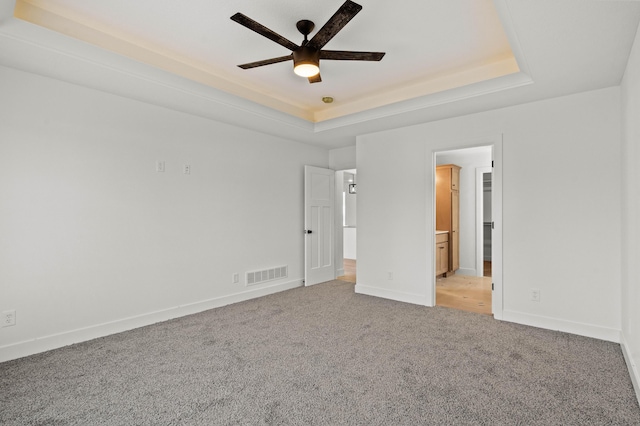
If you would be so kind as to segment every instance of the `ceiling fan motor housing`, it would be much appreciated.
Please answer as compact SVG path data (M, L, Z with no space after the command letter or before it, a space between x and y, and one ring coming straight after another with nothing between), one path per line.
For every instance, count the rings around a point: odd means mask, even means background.
M304 46L303 46L293 51L293 55L294 69L295 70L300 66L314 66L317 70L319 67L320 51L316 49Z

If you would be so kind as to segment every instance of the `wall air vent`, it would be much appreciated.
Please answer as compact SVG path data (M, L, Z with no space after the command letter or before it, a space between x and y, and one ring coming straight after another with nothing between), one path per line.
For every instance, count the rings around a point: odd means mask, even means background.
M255 285L263 283L269 281L277 280L288 276L288 266L282 266L269 269L258 271L246 272L246 281L247 285Z

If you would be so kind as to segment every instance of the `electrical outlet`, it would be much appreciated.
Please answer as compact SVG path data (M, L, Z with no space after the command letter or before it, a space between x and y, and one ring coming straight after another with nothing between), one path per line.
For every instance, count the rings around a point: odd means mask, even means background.
M163 161L157 161L156 164L156 171L159 172L165 172L165 162Z
M534 288L532 288L531 291L531 301L538 302L540 302L540 289Z
M16 311L14 310L10 310L8 311L4 311L2 314L2 327L14 326L16 323Z
M235 285L235 283L239 283L239 273L234 273L232 276L232 281Z
M187 175L191 174L191 165L187 164L185 164L183 168L183 173Z

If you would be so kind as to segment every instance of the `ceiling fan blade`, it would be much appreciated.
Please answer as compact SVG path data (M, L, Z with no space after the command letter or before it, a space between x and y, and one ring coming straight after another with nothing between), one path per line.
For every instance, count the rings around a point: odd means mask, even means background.
M317 83L322 81L320 73L319 73L314 76L308 77L309 83Z
M319 50L323 47L362 9L362 6L353 2L354 1L347 0L314 36L309 42L308 46Z
M348 51L320 50L320 59L335 60L348 60L371 61L380 61L384 56L386 52L370 52Z
M241 13L235 13L230 19L263 36L293 51L299 48L299 46L287 39Z
M263 60L250 63L243 64L237 66L243 69L249 69L262 66L267 65L278 63L293 59L293 54L290 55Z

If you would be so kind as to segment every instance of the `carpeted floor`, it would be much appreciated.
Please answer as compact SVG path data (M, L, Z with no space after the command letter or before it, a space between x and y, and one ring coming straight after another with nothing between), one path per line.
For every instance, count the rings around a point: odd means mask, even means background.
M306 288L296 289L36 355L0 364L0 425L280 425L418 425L640 425L640 410L618 344L497 321L488 316L437 307L429 308L354 294L353 284L335 281Z

